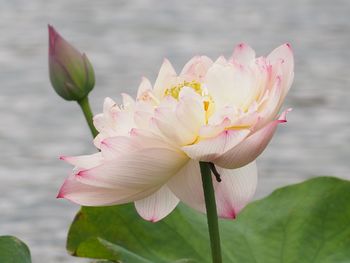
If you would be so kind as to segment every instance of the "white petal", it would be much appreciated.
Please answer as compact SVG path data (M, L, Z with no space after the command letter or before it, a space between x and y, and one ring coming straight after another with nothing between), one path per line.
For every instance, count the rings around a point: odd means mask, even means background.
M136 209L140 216L147 220L152 222L156 222L162 219L172 212L178 204L179 200L169 189L169 188L165 185L156 192L150 196L140 200L135 201L135 205Z
M135 100L129 95L125 93L120 94L122 95L123 105L124 109L131 110L134 108L135 104Z
M255 52L250 46L245 44L246 43L241 43L235 47L232 58L232 60L240 64L245 65L249 65L255 61Z
M244 109L248 107L252 102L256 98L258 90L257 89L258 87L255 76L252 71L248 68L238 65L232 64L222 65L215 63L208 71L206 78L207 88L215 103L219 107L229 106L227 105L233 106Z
M147 78L143 77L138 89L137 94L137 99L141 99L144 94L152 90L152 86L150 82Z
M173 67L170 62L166 59L164 59L164 61L161 67L157 78L155 82L153 91L157 98L162 98L166 89L169 88L169 85L171 81L175 76L176 78L176 73Z
M184 67L180 75L187 75L191 78L193 78L188 81L196 80L201 81L205 76L208 70L211 66L213 63L211 59L205 56L196 56L191 59Z

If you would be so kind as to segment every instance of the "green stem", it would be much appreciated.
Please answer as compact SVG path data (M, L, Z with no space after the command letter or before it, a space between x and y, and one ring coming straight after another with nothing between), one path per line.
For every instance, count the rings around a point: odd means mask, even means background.
M86 120L90 129L91 133L92 133L93 137L96 137L98 133L98 132L95 128L93 124L93 116L89 102L88 97L87 95L86 97L78 101L77 101L83 112Z
M202 180L204 194L206 207L207 219L208 226L211 246L212 258L212 263L221 263L222 261L221 251L220 244L220 238L217 213L215 197L210 167L210 164L206 162L200 162L200 168Z

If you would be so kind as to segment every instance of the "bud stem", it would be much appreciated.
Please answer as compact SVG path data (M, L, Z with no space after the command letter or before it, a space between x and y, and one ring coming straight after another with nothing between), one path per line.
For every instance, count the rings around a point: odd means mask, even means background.
M78 101L77 101L83 112L86 120L90 129L91 132L94 138L97 136L98 132L95 128L93 124L93 116L89 102L88 97L89 96L87 96L82 99Z
M220 238L217 212L215 196L212 180L211 171L211 167L209 163L205 162L200 162L200 168L202 180L203 189L204 193L206 208L207 220L209 232L211 246L212 258L212 263L221 263L222 261L220 242Z

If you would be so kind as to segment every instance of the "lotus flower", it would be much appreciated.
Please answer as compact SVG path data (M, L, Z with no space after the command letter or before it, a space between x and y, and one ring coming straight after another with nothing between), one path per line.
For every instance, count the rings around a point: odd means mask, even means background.
M266 57L256 58L254 50L245 44L240 44L234 50L232 57L228 59L221 57L214 62L206 56L198 56L191 59L178 76L169 61L165 60L153 87L148 79L143 78L135 100L127 94L122 94L123 102L120 107L110 98L105 99L103 113L94 117L94 124L99 133L93 142L100 152L90 155L60 158L75 166L73 173L66 179L57 196L79 204L89 206L103 206L135 202L136 210L144 219L155 222L163 218L171 212L180 201L201 212L205 212L205 206L199 166L199 161L212 162L221 176L221 183L213 179L218 215L224 218L234 218L253 197L257 183L257 171L255 160L265 148L271 139L279 123L285 122L287 110L278 116L281 106L292 83L294 65L292 51L288 43L279 47Z

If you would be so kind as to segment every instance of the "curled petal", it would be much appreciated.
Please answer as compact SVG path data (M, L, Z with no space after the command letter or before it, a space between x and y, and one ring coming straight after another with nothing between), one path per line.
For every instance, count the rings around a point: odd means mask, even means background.
M153 222L156 222L162 219L175 209L179 201L179 200L170 190L166 185L165 185L158 190L158 191L151 195L141 200L135 201L135 207L140 216L146 220Z
M260 155L272 138L274 133L276 130L279 123L287 122L285 118L281 118L271 122L259 130L248 137L239 144L226 152L214 160L212 162L221 167L232 169L241 167L253 161ZM287 111L281 114L282 117L285 117Z
M257 181L257 171L255 161L239 169L230 169L232 170L216 167L221 176L222 181L218 183L213 176L213 183L215 192L218 216L224 218L234 218L252 198L255 192ZM195 161L189 161L186 166L177 173L170 181L168 185L174 194L183 202L192 208L198 211L205 213L205 204L199 165L199 163Z

